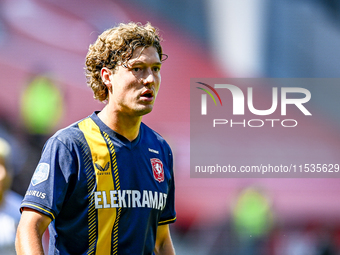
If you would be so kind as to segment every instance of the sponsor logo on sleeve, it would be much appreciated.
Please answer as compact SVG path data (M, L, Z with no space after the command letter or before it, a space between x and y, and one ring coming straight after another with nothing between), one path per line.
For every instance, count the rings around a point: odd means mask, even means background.
M31 182L33 186L37 186L36 185L41 183L47 180L49 176L50 165L46 163L40 163L37 167L33 175Z

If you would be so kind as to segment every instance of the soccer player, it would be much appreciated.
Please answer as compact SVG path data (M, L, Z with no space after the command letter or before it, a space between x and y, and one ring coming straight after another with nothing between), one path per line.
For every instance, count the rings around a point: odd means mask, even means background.
M17 232L16 247L18 254L43 254L41 237L49 225L49 254L96 254L100 255L117 254L174 254L168 223L175 222L173 161L170 147L160 135L142 123L142 116L152 111L161 81L160 70L164 56L157 30L148 23L144 26L138 23L129 23L119 25L102 33L94 44L90 45L86 60L86 77L96 99L108 102L102 110L94 113L88 117L58 132L48 140L44 147L40 161L32 177L30 185L21 206L22 214Z

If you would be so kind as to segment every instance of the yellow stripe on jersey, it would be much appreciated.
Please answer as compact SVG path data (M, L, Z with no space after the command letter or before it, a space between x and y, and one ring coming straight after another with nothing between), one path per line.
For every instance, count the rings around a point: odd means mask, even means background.
M116 158L116 154L115 151L114 146L111 141L107 133L103 132L104 134L105 139L108 145L111 152L112 158L112 167L114 174L115 182L116 186L116 190L120 190L120 185L118 169ZM120 206L117 211L116 218L116 220L114 224L113 235L113 246L112 250L113 254L117 254L118 250L118 225L122 208Z
M167 222L172 222L176 220L176 216L175 218L163 221L158 222L159 226L161 224L169 223Z
M106 194L103 192L103 208L97 210L98 217L97 220L98 224L97 231L98 235L96 247L96 255L107 255L111 254L111 240L113 228L116 218L116 208L109 207L105 208L106 201L109 201L109 190L115 190L114 185L112 168L111 163L110 152L108 149L107 144L101 133L99 128L91 118L88 118L77 124L84 134L86 140L90 148L92 157L93 165L95 170L97 187L97 191L107 191Z

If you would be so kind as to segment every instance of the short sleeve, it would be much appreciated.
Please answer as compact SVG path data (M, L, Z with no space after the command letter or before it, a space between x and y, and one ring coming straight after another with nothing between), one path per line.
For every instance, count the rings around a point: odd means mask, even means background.
M173 165L173 160L172 153L169 154L170 160L170 171L171 177L169 181L169 191L167 195L167 199L165 207L161 215L158 225L161 225L173 223L176 221L175 201L175 186L174 182Z
M64 202L67 197L67 193L68 187L72 173L74 173L76 168L75 160L70 151L57 137L53 137L48 140L43 149L40 161L36 168L27 191L21 205L21 210L25 207L31 208L44 214L54 220L60 211Z

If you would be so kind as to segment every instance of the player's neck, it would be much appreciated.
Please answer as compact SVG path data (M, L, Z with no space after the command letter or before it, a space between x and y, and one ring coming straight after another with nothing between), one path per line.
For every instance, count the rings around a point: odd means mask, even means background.
M104 107L102 111L98 113L98 116L103 122L106 125L117 133L123 136L129 140L130 141L132 141L137 138L142 118L141 116L133 117L122 114L119 113L114 111L110 111L108 107L106 107L108 106Z

